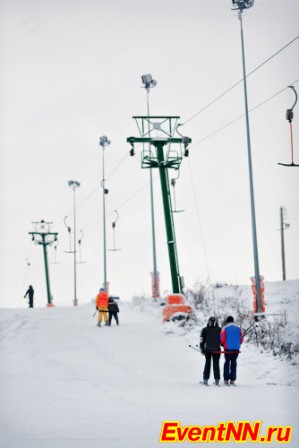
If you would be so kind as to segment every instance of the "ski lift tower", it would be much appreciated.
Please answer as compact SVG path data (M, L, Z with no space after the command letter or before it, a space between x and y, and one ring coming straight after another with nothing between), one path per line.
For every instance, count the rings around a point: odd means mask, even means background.
M53 223L51 222L45 222L43 219L39 222L32 222L34 228L34 232L29 232L30 235L32 235L32 240L38 245L42 245L43 247L44 258L46 281L47 291L48 307L53 307L52 297L50 287L50 283L48 262L47 251L47 247L53 244L57 239L58 233L50 231Z
M176 242L170 190L168 173L168 169L179 169L183 156L187 157L189 154L188 146L191 141L189 137L176 137L179 116L134 116L140 135L140 137L131 137L127 138L127 142L131 144L130 156L134 156L135 152L134 143L142 143L143 147L141 161L141 168L146 169L158 168L159 170L165 221L169 259L172 282L173 293L181 293L184 286L183 278L180 276ZM178 145L176 150L172 149L172 145Z

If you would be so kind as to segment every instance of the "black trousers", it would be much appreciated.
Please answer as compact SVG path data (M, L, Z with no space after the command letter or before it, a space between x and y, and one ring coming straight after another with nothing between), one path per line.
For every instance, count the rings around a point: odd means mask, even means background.
M216 380L220 380L220 367L219 369L220 354L208 352L205 352L205 358L206 358L204 370L203 375L203 379L207 381L210 377L211 363L211 358L213 361L213 367L214 379Z
M114 312L109 311L109 326L111 325L112 317L114 317L117 324L118 325L119 325L118 314L116 311Z

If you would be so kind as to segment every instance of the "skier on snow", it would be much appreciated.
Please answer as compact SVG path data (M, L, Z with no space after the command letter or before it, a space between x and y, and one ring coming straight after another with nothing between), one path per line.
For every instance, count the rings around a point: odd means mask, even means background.
M24 296L25 299L28 294L29 302L28 301L29 305L29 308L33 308L34 307L33 302L34 294L34 290L32 286L33 285L30 285L25 295Z
M108 295L103 288L101 288L96 298L96 308L99 312L98 317L98 326L102 326L101 325L102 318L104 318L105 324L108 325Z
M237 376L237 362L238 352L243 341L243 336L240 327L235 324L233 316L228 316L226 320L226 324L223 328L220 335L220 343L224 348L225 352L224 375L224 383L229 385L229 380L231 385L235 385L235 381ZM229 352L232 351L232 353Z
M200 340L200 347L201 353L205 355L205 365L203 373L203 383L208 386L208 381L210 376L211 364L211 358L213 361L213 370L215 382L216 385L219 385L220 375L219 360L220 362L220 353L213 353L213 351L220 352L220 335L221 329L218 325L217 321L214 317L210 317L206 327L202 329Z
M117 325L119 325L119 321L118 317L119 309L118 305L110 296L108 304L109 320L109 326L111 326L112 317L114 317L115 321L116 321Z

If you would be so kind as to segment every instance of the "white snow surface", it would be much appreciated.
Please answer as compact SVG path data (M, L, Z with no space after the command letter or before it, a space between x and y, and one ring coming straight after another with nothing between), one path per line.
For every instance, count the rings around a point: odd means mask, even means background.
M162 307L157 303L136 300L131 303L120 303L120 326L97 327L93 304L69 308L1 309L0 315L1 331L0 335L1 353L0 380L1 403L0 410L1 448L154 448L160 446L159 438L163 420L178 420L183 425L216 425L220 422L231 421L263 421L263 430L268 425L293 426L292 440L289 446L297 448L299 440L298 424L298 402L299 396L298 365L296 361L283 360L262 351L257 347L245 342L238 360L238 387L214 387L211 372L210 387L200 385L205 358L188 346L198 344L200 326L189 329L179 328L174 324L162 324ZM298 326L298 282L276 282L271 285L273 310L290 306L293 324ZM190 445L186 442L171 445ZM231 442L228 447L238 445ZM252 446L250 442L241 445ZM221 443L211 443L213 447ZM271 446L280 446L272 442Z

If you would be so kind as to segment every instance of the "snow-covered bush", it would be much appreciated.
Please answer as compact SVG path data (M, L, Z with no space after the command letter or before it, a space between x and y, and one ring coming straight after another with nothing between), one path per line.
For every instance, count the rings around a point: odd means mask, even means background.
M222 327L228 315L233 316L236 323L242 328L243 332L248 331L245 337L247 341L276 356L287 359L293 359L294 355L299 355L299 337L294 328L289 326L286 317L286 313L279 313L271 314L260 320L255 324L251 303L252 299L250 288L245 289L237 285L230 285L217 283L213 285L202 284L198 283L193 290L188 290L187 296L189 301L197 310L198 325L203 326L207 321L210 316L215 316ZM286 300L281 304L285 305L289 303Z

